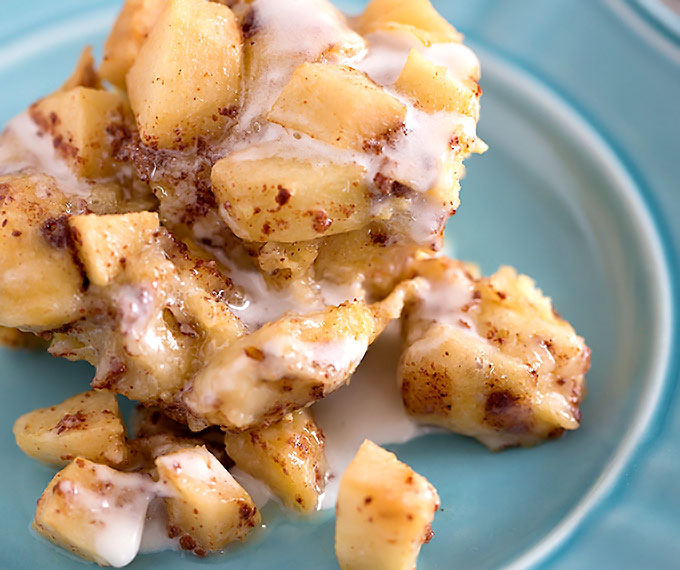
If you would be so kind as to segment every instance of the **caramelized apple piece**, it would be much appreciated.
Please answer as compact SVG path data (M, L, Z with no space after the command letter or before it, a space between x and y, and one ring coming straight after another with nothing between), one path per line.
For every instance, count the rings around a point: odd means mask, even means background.
M170 495L166 500L171 534L180 536L180 545L187 550L192 550L198 554L221 549L231 542L242 540L261 520L260 514L249 495L235 480L216 458L202 446L177 451L159 457L155 460L160 482L170 490Z
M341 570L413 570L422 545L432 537L431 524L440 504L436 490L426 479L398 460L395 455L366 440L343 475L340 484L336 510L335 550Z
M155 148L183 148L196 142L199 137L219 136L238 102L242 59L242 42L240 28L232 11L226 6L205 0L170 0L149 34L127 76L127 88L142 140L148 146Z
M51 136L57 155L66 161L78 176L89 178L99 178L111 176L116 173L116 162L113 157L111 138L107 131L110 126L124 124L128 119L127 104L123 97L116 93L84 87L76 87L68 91L59 91L35 103L30 109L31 116L42 132Z
M72 397L57 405L32 411L17 418L13 429L17 444L27 455L48 464L63 466L75 457L80 456L95 462L116 466L126 462L128 455L128 448L126 440L126 430L118 406L117 398L113 393L105 391L89 391Z
M274 241L288 243L311 240L321 236L347 232L363 226L368 222L370 215L370 197L364 182L364 168L358 165L335 164L323 161L316 162L275 157L256 160L243 160L229 156L217 162L212 171L213 189L221 205L221 214L237 236L248 241L265 242Z
M269 121L279 124L293 131L298 131L337 147L358 150L363 150L369 145L387 140L402 128L406 115L406 107L400 102L374 83L364 74L346 66L316 63L303 63L295 72L267 117Z
M77 458L55 476L39 499L33 525L38 532L56 544L84 558L105 566L121 567L130 563L136 556L140 546L148 506L157 491L150 477L136 473L122 473L104 465L99 465L83 458Z
M264 428L258 428L238 434L226 433L225 440L227 453L239 468L267 484L288 507L304 512L314 512L324 487L325 470L324 439L323 432L317 426L310 410L304 409L288 415L278 422Z
M0 178L0 257L2 264L0 275L0 325L38 330L56 328L79 318L82 295L83 277L73 260L67 222L62 213L69 207L69 200L57 189L54 179L44 176L11 175Z
M78 253L90 281L96 285L105 286L119 273L124 269L128 259L137 256L142 248L150 242L159 227L158 214L149 212L141 212L122 215L81 215L70 218L69 224L74 234L74 239Z
M364 12L358 19L357 26L361 34L367 34L381 30L398 31L407 31L414 34L427 46L433 43L454 42L460 42L462 37L452 25L438 13L429 0L371 0Z
M440 111L452 112L465 115L477 120L479 113L479 103L476 94L463 84L447 73L447 67L437 66L416 50L412 50L404 67L395 85L396 89L414 99L417 106L429 113L434 113Z
M126 90L126 74L132 66L143 44L167 3L167 0L126 0L106 41L103 52L103 57L99 72L102 77L120 89Z

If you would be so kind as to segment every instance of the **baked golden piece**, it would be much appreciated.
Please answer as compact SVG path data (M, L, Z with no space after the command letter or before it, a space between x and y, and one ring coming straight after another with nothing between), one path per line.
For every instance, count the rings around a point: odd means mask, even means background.
M310 409L302 409L285 416L282 420L264 428L257 428L241 433L227 433L225 439L226 452L239 468L267 484L288 507L304 512L316 511L325 483L326 470L324 453L325 441L324 435L315 422Z
M38 532L59 545L84 558L105 566L124 566L133 560L140 546L147 508L155 493L153 481L147 475L135 473L123 473L106 466L78 457L65 468L55 475L39 499L33 525Z
M538 290L531 279L506 266L489 278L476 277L461 263L441 258L421 262L415 269L429 284L422 297L407 307L404 317L404 348L399 367L399 378L404 403L408 411L424 422L443 426L455 432L475 437L494 450L521 445L533 445L543 440L559 437L564 431L578 429L581 416L579 406L585 393L585 376L590 364L590 350L569 324L554 311L551 301Z
M243 539L261 520L260 514L248 494L214 456L203 446L179 450L159 457L155 461L160 483L167 487L168 496L165 500L168 511L168 524L172 534L181 535L180 543L185 550L192 550L200 555L223 548L231 542Z
M55 477L40 501L35 526L52 540L99 564L126 564L136 555L147 511L165 513L168 532L182 547L201 556L245 537L261 520L251 480L260 480L288 507L307 513L317 509L333 477L324 433L309 407L347 385L373 341L406 309L404 350L399 371L405 407L414 418L478 438L493 448L533 444L577 427L589 349L528 280L505 268L488 280L469 275L459 263L439 257L446 222L457 210L464 159L487 148L475 132L480 109L479 63L458 32L425 0L372 0L360 17L348 19L325 0L127 0L105 45L99 70L87 48L65 84L10 122L0 140L0 333L16 343L19 330L49 339L51 355L90 362L96 369L91 392L21 417L14 428L18 444L29 455L56 465L77 458ZM374 484L365 465L382 465L394 480L392 494L374 502L405 515L401 522L382 520L371 527L364 519L340 514L337 550L343 567L413 567L438 500L432 486L381 449L366 443L343 482L345 505ZM104 498L130 505L111 517L126 522L123 548L113 544L106 507L90 496L102 487ZM116 393L143 405L129 437L117 410ZM353 524L372 537L371 556L357 552ZM480 360L505 374L499 379L475 367ZM398 480L402 475L415 478L414 488Z
M59 466L65 465L77 456L99 463L115 466L123 465L128 459L128 452L126 429L118 407L118 403L114 394L106 391L89 391L70 398L58 405L33 411L18 418L14 425L14 433L18 446L28 455L42 462Z
M433 535L431 524L440 505L440 499L435 489L425 478L397 459L395 455L367 440L362 445L342 477L336 509L336 552L341 570L412 570L423 544L429 542Z

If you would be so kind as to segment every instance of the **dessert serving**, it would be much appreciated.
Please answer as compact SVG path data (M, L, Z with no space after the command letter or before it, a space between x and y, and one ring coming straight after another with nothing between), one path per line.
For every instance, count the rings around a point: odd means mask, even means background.
M51 355L89 362L95 369L90 390L20 417L13 427L18 446L29 456L60 469L38 501L34 529L56 544L100 565L123 566L132 561L153 529L163 536L162 546L206 556L244 539L263 522L261 508L271 496L297 514L336 508L336 553L342 569L412 569L422 545L432 538L431 524L441 502L433 485L379 445L355 418L363 442L348 437L332 418L353 413L341 400L343 390L382 385L368 375L353 377L370 346L402 325L402 350L386 356L399 363L383 394L399 393L392 414L410 425L435 426L477 439L492 450L533 445L578 428L590 350L530 279L505 266L491 277L482 277L475 266L442 255L445 224L458 208L464 159L487 148L476 132L481 92L479 63L458 32L425 0L372 0L360 16L347 18L326 0L127 0L106 42L99 66L87 47L66 83L9 122L0 140L0 338L11 345L47 346ZM129 426L123 420L116 393L140 403Z

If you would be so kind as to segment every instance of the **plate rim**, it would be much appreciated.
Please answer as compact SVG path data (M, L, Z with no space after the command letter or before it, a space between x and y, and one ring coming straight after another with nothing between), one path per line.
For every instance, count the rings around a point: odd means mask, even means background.
M607 164L606 170L618 180L617 189L625 189L628 209L637 203L635 210L643 219L637 222L645 227L645 238L639 242L647 248L651 246L655 255L657 278L650 282L666 301L656 301L663 344L660 350L661 358L656 358L646 377L654 380L647 383L644 400L635 407L635 421L620 439L604 469L578 502L561 519L556 525L524 552L502 566L503 570L518 570L537 566L550 560L573 539L583 524L607 503L618 487L627 467L644 453L645 445L654 435L654 424L658 423L670 408L670 398L663 397L672 391L673 382L680 370L680 356L671 349L680 339L677 325L680 321L680 307L677 301L680 288L677 277L677 255L663 217L642 174L625 155L598 121L589 115L577 102L540 72L521 60L500 50L472 33L466 33L466 43L479 55L482 62L482 71L491 68L497 77L510 79L504 83L517 92L522 92L536 104L551 112L565 130L583 134L590 144L598 147L598 162Z

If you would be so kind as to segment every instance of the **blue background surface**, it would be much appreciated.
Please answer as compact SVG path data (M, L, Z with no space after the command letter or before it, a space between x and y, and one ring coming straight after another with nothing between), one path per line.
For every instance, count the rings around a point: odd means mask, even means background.
M560 441L534 449L491 454L474 442L454 436L434 436L392 449L435 483L442 495L445 511L437 516L435 540L424 549L420 569L527 567L566 568L677 568L680 560L680 400L678 393L678 292L680 252L680 43L675 20L656 21L653 1L527 0L434 1L482 57L485 95L479 132L492 147L487 155L470 160L461 209L448 227L457 254L480 262L487 272L506 262L533 276L595 350L582 429ZM0 380L7 389L0 407L1 482L0 569L69 568L82 566L31 535L28 528L36 499L53 473L31 462L16 450L10 431L15 416L36 406L48 405L86 387L90 368L26 353L1 352ZM2 123L63 81L84 43L99 45L119 3L97 0L0 2L0 119ZM273 506L264 514L271 527L252 543L231 550L225 557L199 561L172 553L140 557L133 568L178 568L213 566L228 568L337 568L332 558L332 517L323 513L315 521L287 520ZM363 2L340 2L340 6L358 11Z

